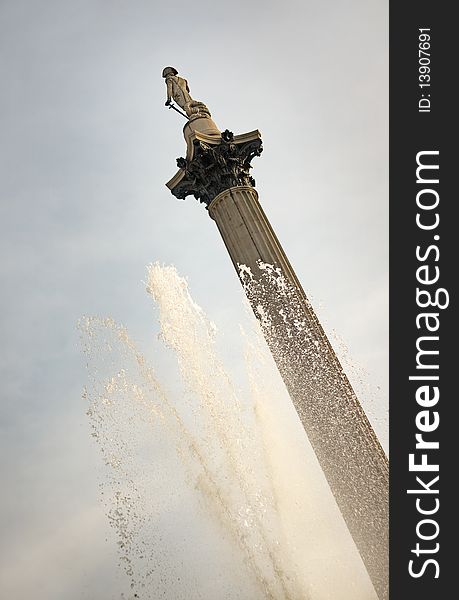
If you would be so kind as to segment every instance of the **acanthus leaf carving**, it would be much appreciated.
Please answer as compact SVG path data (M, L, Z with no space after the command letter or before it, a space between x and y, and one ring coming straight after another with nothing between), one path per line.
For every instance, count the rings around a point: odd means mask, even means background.
M232 187L245 186L255 187L255 180L250 174L251 162L254 157L260 155L262 151L262 142L259 137L246 141L235 141L233 133L226 129L222 134L219 143L214 144L205 142L198 139L194 139L194 151L192 160L187 160L181 157L177 159L177 164L184 172L184 176L181 180L171 191L178 199L184 199L191 194L207 207L218 194Z

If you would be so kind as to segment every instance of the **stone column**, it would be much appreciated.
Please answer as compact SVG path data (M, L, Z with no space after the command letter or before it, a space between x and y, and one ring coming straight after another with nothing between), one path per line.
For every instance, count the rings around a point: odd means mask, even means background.
M177 159L181 169L168 184L173 194L180 198L192 194L207 206L210 216L216 223L238 275L242 264L244 288L256 315L260 319L265 337L334 496L381 600L388 599L388 461L368 420L259 202L254 180L249 174L251 159L262 151L260 132L234 136L226 130L219 139L194 132L187 139L188 148L187 159Z

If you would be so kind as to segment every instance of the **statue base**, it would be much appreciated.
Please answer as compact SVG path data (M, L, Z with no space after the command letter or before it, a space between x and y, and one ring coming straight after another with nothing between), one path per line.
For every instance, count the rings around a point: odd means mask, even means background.
M215 138L218 143L221 137L221 133L220 131L212 119L208 116L200 114L193 115L183 128L184 137L187 145L187 150L186 159L191 160L193 153L193 140L197 133L202 134L207 137Z

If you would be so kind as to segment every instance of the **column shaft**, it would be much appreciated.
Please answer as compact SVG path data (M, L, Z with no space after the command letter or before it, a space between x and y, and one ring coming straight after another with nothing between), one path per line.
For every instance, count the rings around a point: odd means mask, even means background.
M262 328L278 367L334 496L364 562L380 599L385 600L388 596L388 463L387 458L282 248L259 202L256 190L249 186L238 186L226 190L216 196L208 207L210 216L216 223L238 274L240 264L250 267L255 280L245 289L256 315L260 318L259 305L270 318L270 325ZM283 296L263 278L263 274L258 267L259 260L279 268L288 286L288 294Z

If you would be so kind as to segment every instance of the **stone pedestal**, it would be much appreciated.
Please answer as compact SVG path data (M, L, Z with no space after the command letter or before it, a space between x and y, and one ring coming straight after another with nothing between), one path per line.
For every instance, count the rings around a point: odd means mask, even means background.
M167 185L179 199L191 194L206 205L221 234L231 259L240 277L240 264L249 268L251 273L245 289L255 313L261 321L265 337L334 496L381 600L388 599L388 461L360 404L259 202L253 179L249 176L250 160L262 150L260 135L258 131L235 137L229 132L223 132L221 140L211 139L197 132L191 136L192 152L184 159L178 159L179 172ZM259 268L260 262L273 266L268 272Z

